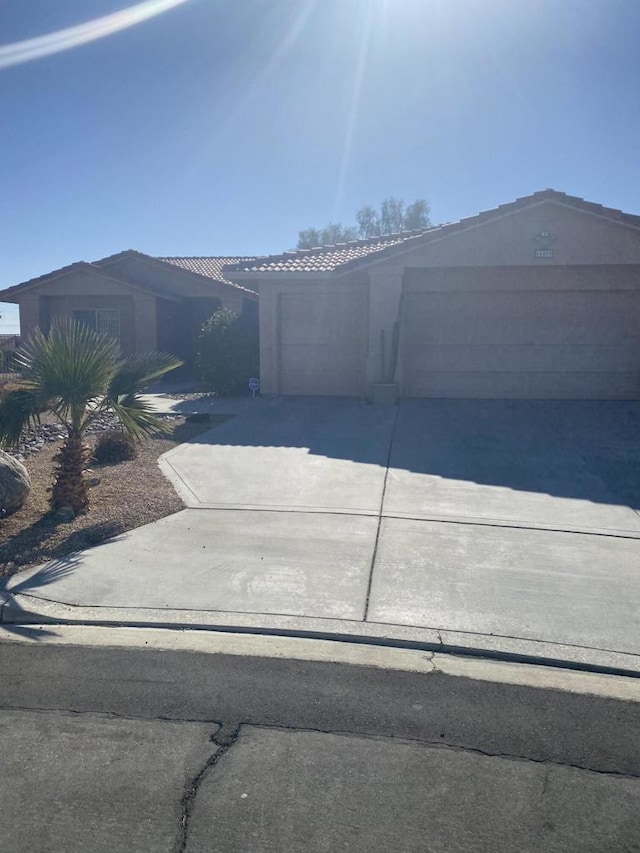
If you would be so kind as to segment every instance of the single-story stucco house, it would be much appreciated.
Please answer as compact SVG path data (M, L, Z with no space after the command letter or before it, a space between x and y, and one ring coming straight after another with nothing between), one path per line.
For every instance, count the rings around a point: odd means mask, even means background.
M548 189L459 221L423 230L256 258L156 258L129 250L93 263L78 263L0 292L0 301L19 303L23 339L37 326L46 329L53 315L74 316L117 337L125 351L163 349L189 358L198 327L220 305L241 313L259 308L261 390L264 394L369 396L373 385L389 379L389 367L395 360L394 381L401 397L584 399L640 399L640 217ZM397 359L393 359L394 325L399 343Z
M131 249L91 263L78 262L0 292L0 301L19 304L21 339L26 340L37 326L46 332L53 317L76 318L117 339L124 353L161 350L187 358L191 357L196 336L201 325L220 307L257 315L257 292L226 278L222 270L227 263L252 260L235 257L176 257L156 258Z
M586 399L640 399L640 217L548 189L462 220L425 230L260 258L225 267L225 275L260 294L261 381L263 394L368 396L371 386L384 378L382 349L388 362L394 323L398 320L399 350L395 379L402 397Z

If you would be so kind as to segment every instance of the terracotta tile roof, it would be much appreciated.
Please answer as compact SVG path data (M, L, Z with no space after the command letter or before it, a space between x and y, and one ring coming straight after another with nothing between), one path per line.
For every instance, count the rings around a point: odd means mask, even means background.
M238 262L226 270L227 275L237 272L301 273L343 271L395 252L398 247L409 248L411 242L425 238L430 239L448 235L519 210L540 202L549 200L631 226L640 228L640 216L627 213L551 189L546 189L466 218L426 229L311 249L299 250L253 259L253 263Z
M252 261L254 257L241 257L237 256L231 257L159 257L151 256L133 249L129 249L99 260L93 263L100 266L109 266L129 257L137 258L152 264L170 264L193 274L200 275L245 292L249 293L253 296L257 296L256 292L223 276L222 269L228 262Z
M189 256L185 257L159 257L156 259L198 274L229 284L236 287L241 286L224 276L223 270L225 266L242 264L256 261L256 257L221 257L199 256Z
M329 272L354 261L358 261L392 246L396 246L415 236L421 236L430 229L422 229L415 231L405 232L309 249L294 250L280 254L251 259L247 262L235 263L227 269L226 275L231 275L235 272Z
M234 263L252 261L255 257L190 257L158 258L130 249L92 262L79 261L0 291L4 300L10 302L14 296L22 293L25 289L35 286L55 277L61 276L73 271L101 272L116 280L145 292L156 293L154 288L113 272L110 266L127 257L136 257L153 264L169 263L195 274L201 275L257 297L256 291L224 277L222 273L223 267L230 262Z

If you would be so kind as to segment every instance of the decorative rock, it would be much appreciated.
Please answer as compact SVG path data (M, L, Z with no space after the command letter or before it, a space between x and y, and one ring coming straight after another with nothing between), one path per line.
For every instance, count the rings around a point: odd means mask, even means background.
M0 515L7 515L16 511L23 505L29 493L31 485L28 472L21 462L4 452L0 450Z
M63 440L66 436L65 430L58 424L45 423L38 425L32 430L22 436L17 447L9 451L8 455L15 459L23 459L38 452L47 444ZM118 420L113 414L105 413L91 422L85 431L85 436L100 435L103 431L117 428L119 424ZM167 415L161 414L157 416L162 420L170 421L183 415Z

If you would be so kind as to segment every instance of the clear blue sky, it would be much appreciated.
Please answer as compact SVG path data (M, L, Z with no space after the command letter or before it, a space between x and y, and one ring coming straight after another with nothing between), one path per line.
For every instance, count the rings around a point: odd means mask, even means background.
M143 23L61 53L0 69L0 287L7 287L77 260L93 260L129 247L155 255L274 253L295 246L298 229L334 220L351 221L356 208L394 194L408 201L424 196L431 204L433 222L453 220L549 186L640 214L640 3L636 0L190 0ZM66 28L134 6L133 0L1 0L0 39L3 46ZM16 311L3 307L0 332L11 331Z

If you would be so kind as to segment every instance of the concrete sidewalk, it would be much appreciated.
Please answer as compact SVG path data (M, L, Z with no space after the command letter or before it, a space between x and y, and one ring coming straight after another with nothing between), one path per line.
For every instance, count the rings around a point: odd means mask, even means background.
M640 672L640 522L634 473L640 470L634 436L640 423L640 406L625 404L554 404L453 401L413 401L389 409L338 399L240 400L243 414L165 455L161 464L187 504L186 510L54 564L17 575L9 582L2 620L57 619L135 624L184 625L365 639L555 661Z

